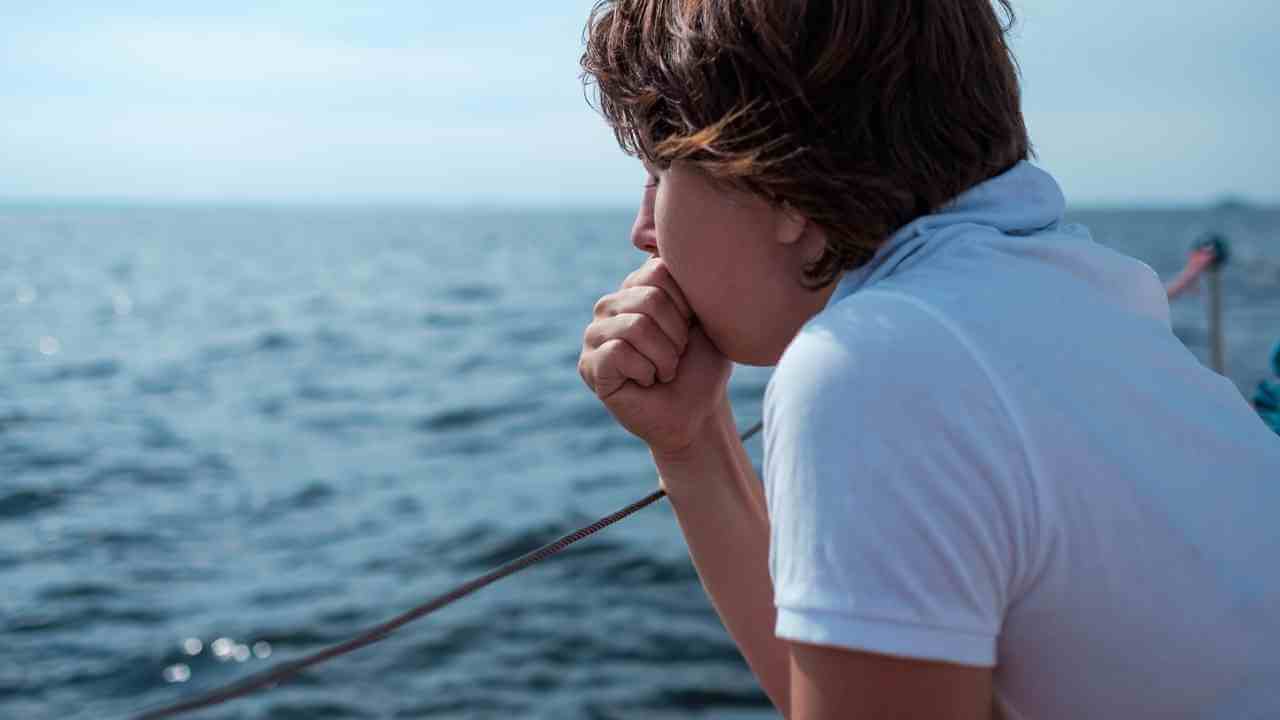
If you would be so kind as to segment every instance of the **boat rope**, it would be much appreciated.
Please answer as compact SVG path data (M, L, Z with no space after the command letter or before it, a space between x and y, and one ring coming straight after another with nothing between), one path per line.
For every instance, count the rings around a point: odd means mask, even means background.
M367 630L348 640L295 660L279 663L260 672L197 696L134 716L133 720L158 720L224 703L264 688L274 687L306 669L383 640L401 627L457 601L495 582L551 557L577 542L656 502L667 494L660 489L620 510L496 568L391 619ZM764 423L758 423L740 435L740 440L744 442L761 430Z

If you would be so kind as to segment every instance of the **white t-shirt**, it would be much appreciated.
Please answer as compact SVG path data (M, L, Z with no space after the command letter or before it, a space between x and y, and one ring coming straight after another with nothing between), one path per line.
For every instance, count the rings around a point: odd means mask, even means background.
M1280 718L1280 439L1264 426L1232 383L1203 367L1172 333L1163 286L1148 266L1094 243L1083 227L1061 225L1064 198L1051 176L1025 162L898 232L869 265L845 275L826 309L809 322L785 352L765 394L765 481L771 525L770 563L781 638L897 656L994 668L996 701L1006 718Z

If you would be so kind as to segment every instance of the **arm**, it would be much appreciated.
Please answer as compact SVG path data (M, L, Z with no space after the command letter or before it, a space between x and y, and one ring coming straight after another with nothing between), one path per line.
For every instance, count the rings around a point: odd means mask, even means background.
M722 621L775 706L784 711L788 706L788 646L774 636L775 613L768 564L769 527L762 490L742 443L738 441L729 406L726 400L701 438L684 451L672 454L652 453L700 579Z
M995 717L992 704L992 672L985 668L904 659L831 647L790 642L790 673L791 703L787 717L791 720L828 720L866 718L981 720Z
M774 637L775 614L768 568L769 528L763 491L737 435L726 390L732 366L698 327L691 327L692 314L687 301L660 259L653 258L626 279L620 289L597 302L592 323L587 327L578 371L620 424L647 442L670 500L700 577L720 617L775 705L784 711L787 706L788 658L786 645Z
M774 705L792 720L831 720L866 717L981 719L991 717L991 670L986 668L914 660L782 640L774 635L776 616L768 567L769 526L763 494L744 448L738 440L726 402L713 427L685 452L673 455L653 453L700 579L721 619Z
M721 419L718 427L681 457L654 456L698 574L719 616L775 706L790 720L830 720L867 717L981 719L991 717L992 689L991 669L905 659L777 639L774 633L776 614L767 563L769 526L762 493L744 448L737 440L731 419Z

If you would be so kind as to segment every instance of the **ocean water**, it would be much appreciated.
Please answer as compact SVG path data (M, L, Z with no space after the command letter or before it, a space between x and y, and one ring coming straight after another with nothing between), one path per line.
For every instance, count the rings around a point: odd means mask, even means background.
M644 447L612 423L575 373L580 340L594 300L614 287L641 257L628 243L629 214L602 212L481 212L373 209L160 208L13 206L0 208L0 718L113 718L198 692L342 639L651 492L656 482ZM271 691L195 715L206 718L774 718L700 588L668 506L660 503L535 567L408 627L384 642L313 670ZM1101 241L1145 260L1165 277L1177 273L1195 236L1212 229L1232 238L1235 258L1225 274L1229 376L1247 393L1267 371L1268 351L1280 337L1280 210L1073 212ZM742 426L758 420L768 369L738 368L730 390ZM1195 293L1173 305L1177 333L1201 358L1207 357L1204 305Z

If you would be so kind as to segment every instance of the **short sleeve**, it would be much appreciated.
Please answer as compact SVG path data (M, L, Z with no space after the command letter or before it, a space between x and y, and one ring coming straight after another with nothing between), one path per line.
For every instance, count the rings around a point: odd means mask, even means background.
M785 639L895 656L979 666L995 665L997 640L1018 569L1021 538L1026 535L1025 461L1017 434L975 350L938 312L908 296L868 290L833 305L809 323L788 348L766 389L764 482L771 524L770 569L778 612L776 635Z

